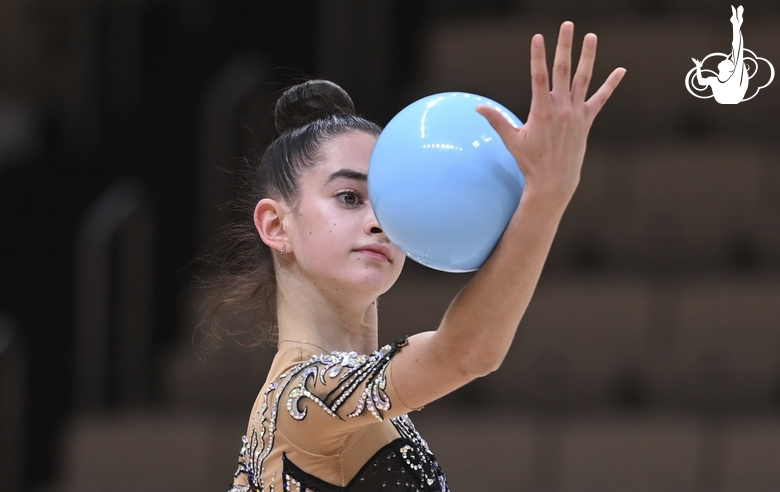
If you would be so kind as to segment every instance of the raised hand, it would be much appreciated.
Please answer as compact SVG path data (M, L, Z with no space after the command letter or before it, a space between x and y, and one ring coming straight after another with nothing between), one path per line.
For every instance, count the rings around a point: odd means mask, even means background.
M543 194L552 198L568 201L576 190L586 147L586 141L592 122L621 80L626 71L623 67L615 69L597 91L586 102L585 98L590 82L596 53L597 37L591 33L585 36L576 73L571 81L571 53L574 24L568 21L561 25L553 66L552 91L550 87L543 36L537 33L532 39L531 55L532 99L527 124L515 129L495 108L480 105L476 110L488 119L516 160L525 179L525 193Z

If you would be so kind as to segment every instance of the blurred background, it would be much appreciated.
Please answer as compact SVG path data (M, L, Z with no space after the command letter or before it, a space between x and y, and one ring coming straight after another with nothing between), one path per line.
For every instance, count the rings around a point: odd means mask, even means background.
M284 88L307 77L331 78L352 94L359 112L382 124L416 98L440 91L470 91L500 101L524 120L530 104L529 45L532 34L542 32L551 58L560 22L575 21L575 61L583 35L591 30L600 36L592 92L615 66L627 67L626 77L594 123L579 188L561 224L536 293L502 369L432 404L414 417L457 491L508 490L561 491L620 490L774 490L780 482L780 239L779 84L776 80L750 101L728 106L689 95L683 80L697 58L731 49L730 3L710 0L290 0L0 0L0 491L208 491L228 489L251 408L265 378L274 349L228 346L201 363L191 350L197 300L190 278L202 268L192 258L229 214L218 207L233 194L239 159L270 140L272 103ZM409 261L397 285L380 300L380 343L436 327L450 300L472 275L434 272ZM746 47L780 68L780 1L749 0L742 29ZM763 64L754 81L767 82L768 72Z

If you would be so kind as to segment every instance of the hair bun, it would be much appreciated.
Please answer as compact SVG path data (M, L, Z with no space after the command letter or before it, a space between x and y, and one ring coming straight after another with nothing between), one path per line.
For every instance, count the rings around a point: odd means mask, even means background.
M325 80L310 80L291 87L284 92L276 103L274 114L275 120L275 128L280 135L293 129L301 127L315 120L334 114L355 114L354 104L347 92L335 83Z

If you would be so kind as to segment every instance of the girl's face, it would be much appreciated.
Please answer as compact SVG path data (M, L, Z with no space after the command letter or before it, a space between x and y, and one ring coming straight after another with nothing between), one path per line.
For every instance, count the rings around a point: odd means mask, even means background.
M300 198L296 213L291 214L288 232L298 267L311 281L337 295L355 295L375 298L390 289L400 275L406 256L391 243L378 223L369 200L367 178L370 157L377 138L361 131L353 131L321 144L319 162L304 172L300 178ZM363 250L366 246L383 251L385 255Z

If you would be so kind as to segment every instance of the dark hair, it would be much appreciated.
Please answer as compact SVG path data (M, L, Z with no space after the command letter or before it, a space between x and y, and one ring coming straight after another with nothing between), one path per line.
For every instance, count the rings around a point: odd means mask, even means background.
M381 130L378 125L357 115L351 98L341 87L327 80L311 80L288 88L276 102L274 113L277 135L259 159L246 158L247 170L245 184L248 191L237 196L229 206L238 214L238 219L219 230L206 248L212 251L200 257L213 271L200 281L204 296L201 300L199 322L192 339L200 356L220 347L225 336L236 336L239 344L245 346L255 346L275 340L277 332L276 307L276 279L271 249L262 241L254 225L253 215L256 204L263 198L271 198L282 202L295 209L299 200L299 178L305 170L316 164L321 143L350 132L358 131L378 136Z

